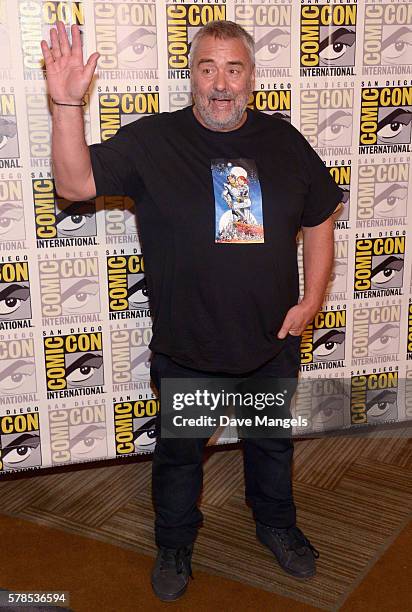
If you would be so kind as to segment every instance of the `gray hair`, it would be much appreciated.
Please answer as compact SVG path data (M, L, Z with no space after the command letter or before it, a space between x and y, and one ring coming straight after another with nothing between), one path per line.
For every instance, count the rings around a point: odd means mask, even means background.
M244 43L249 55L252 67L255 65L255 57L254 41L251 35L243 28L239 25L231 21L223 20L216 20L209 22L196 33L191 43L189 58L189 67L192 67L195 54L199 42L206 37L213 37L219 39L239 39Z

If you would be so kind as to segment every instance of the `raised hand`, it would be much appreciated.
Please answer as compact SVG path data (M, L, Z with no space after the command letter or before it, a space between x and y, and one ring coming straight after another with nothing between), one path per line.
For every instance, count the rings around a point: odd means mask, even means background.
M51 46L44 40L40 41L46 68L48 91L51 97L58 102L65 104L79 104L89 87L99 58L99 53L95 52L89 58L85 65L83 59L80 30L78 25L71 25L72 45L71 47L63 22L57 21L57 29L50 29Z

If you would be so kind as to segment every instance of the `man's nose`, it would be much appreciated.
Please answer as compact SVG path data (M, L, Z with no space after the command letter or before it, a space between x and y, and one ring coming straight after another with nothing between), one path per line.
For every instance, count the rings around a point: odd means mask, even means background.
M226 88L226 78L225 71L223 70L218 70L215 77L214 88L220 91L224 91Z

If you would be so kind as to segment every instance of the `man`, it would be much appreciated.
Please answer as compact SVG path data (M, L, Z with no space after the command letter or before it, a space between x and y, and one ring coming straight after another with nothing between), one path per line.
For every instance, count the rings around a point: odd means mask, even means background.
M197 33L191 46L191 81L194 105L180 111L144 118L120 129L113 138L101 144L86 147L80 106L93 76L98 56L95 52L83 67L78 27L72 26L72 49L62 24L51 30L51 48L42 40L49 92L53 100L53 162L57 191L64 197L76 201L103 195L127 194L135 199L153 319L151 377L159 390L162 378L201 378L225 376L296 378L298 374L300 335L321 306L333 259L333 223L331 215L341 198L341 192L314 151L296 129L285 122L245 108L254 84L253 39L233 22L211 22ZM168 439L158 436L153 459L153 495L156 515L155 534L159 551L151 578L155 595L166 601L180 598L188 585L193 544L203 517L196 504L202 487L202 456L206 439ZM292 441L285 438L243 440L247 502L251 505L259 540L273 551L283 570L300 578L314 576L316 551L297 526L291 483ZM225 204L221 199L228 166L247 169L253 213L264 230L251 242L246 239L235 244L217 240L216 221ZM296 251L296 234L302 225L304 242L305 292L299 303Z

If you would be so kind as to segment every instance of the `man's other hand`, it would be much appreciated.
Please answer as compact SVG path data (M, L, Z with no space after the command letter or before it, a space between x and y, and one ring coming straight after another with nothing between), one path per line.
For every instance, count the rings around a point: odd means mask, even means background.
M285 317L280 330L276 336L280 339L284 339L289 334L295 336L300 336L311 321L312 321L319 309L319 305L309 305L303 299L300 303L290 308Z

